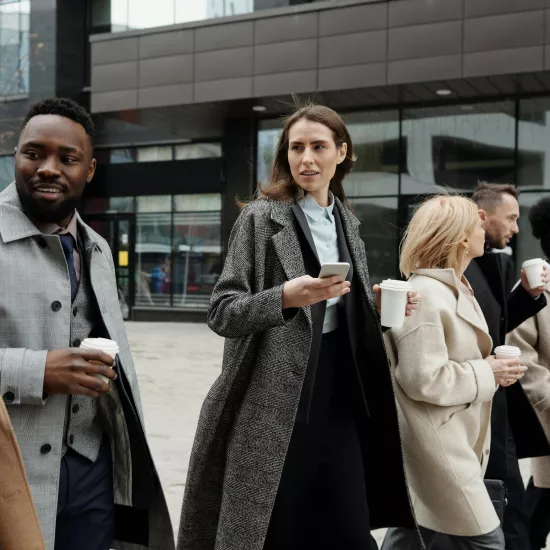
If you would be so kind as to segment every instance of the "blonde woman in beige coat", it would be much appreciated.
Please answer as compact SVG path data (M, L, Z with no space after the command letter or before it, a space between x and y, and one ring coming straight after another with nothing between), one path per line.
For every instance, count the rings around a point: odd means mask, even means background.
M489 452L491 401L499 384L510 385L519 379L525 370L517 361L500 361L491 356L492 343L485 320L464 273L470 261L484 253L485 233L475 203L461 196L437 196L426 201L413 216L402 245L400 269L423 298L418 315L407 319L403 327L386 333L395 381L407 475L414 509L427 549L434 549L438 532L448 534L454 548L467 550L504 550L504 538L498 518L483 482ZM400 528L389 530L382 550L411 550L419 548L410 531Z
M521 383L531 403L535 409L547 436L550 440L550 307L547 306L510 333L507 338L507 344L517 346L521 349L521 361L528 369ZM550 491L550 456L531 458L532 482L527 490L527 500L533 504L532 509L530 532L532 549L545 547L550 527L549 515ZM543 198L531 208L529 215L533 236L540 240L541 247L546 257L550 259L550 198ZM545 292L548 303L550 303L550 285L547 285Z

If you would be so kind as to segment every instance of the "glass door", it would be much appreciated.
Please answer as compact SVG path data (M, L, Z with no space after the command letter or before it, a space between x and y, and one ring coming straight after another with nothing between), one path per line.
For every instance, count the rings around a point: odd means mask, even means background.
M90 215L86 217L85 221L108 242L112 252L115 269L119 301L124 320L130 319L132 308L134 304L135 288L134 280L135 268L135 214L102 214L100 215Z

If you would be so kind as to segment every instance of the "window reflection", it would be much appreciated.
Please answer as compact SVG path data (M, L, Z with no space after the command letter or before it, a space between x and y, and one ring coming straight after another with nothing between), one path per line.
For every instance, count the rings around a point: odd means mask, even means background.
M29 64L30 60L29 49L29 34L30 2L17 0L1 0L0 5L0 96L11 96L29 92Z
M345 192L349 197L358 196L389 195L398 193L399 181L399 111L392 111L352 113L343 117L351 136L357 160L352 173L348 175L344 181Z
M496 181L512 183L515 181L515 162L514 158L515 142L515 104L511 101L504 102L453 106L433 107L405 110L403 114L402 132L406 147L405 161L401 176L401 193L419 194L437 191L437 186L442 185L464 190L470 190L474 188L478 180Z
M550 153L548 146L550 139L550 98L533 98L520 101L519 110L520 115L518 125L518 184L523 190L550 189Z
M14 160L12 155L7 155L5 156L0 156L0 191L7 187L14 179Z
M387 198L353 198L349 201L355 214L360 221L360 234L365 244L372 284L378 283L387 278L398 278L397 270L398 260L396 221L398 202L398 197L389 197Z
M188 212L179 212L174 215L174 307L207 309L214 286L221 272L222 264L221 235L221 211L195 211L192 203Z

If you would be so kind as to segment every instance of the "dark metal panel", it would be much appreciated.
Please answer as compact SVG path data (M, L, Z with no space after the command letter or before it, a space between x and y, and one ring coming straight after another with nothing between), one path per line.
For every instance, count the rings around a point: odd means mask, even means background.
M255 44L262 44L275 43L283 41L300 40L317 37L318 29L318 13L305 13L288 16L259 19L255 22Z
M343 7L332 9L321 10L319 14L319 32L320 36L334 35L381 29L387 28L387 3L376 3L349 7Z
M389 2L389 26L392 27L404 26L453 20L462 18L463 6L463 0L397 0Z
M91 95L91 112L94 113L118 111L137 108L137 89L133 89L131 90L122 90L118 91L98 92Z
M186 84L180 84L160 86L140 88L138 92L138 108L160 107L193 103L193 91L194 87L191 82Z
M161 32L150 35L146 35L139 38L139 55L141 59L185 54L192 53L194 48L194 30L184 30Z
M197 82L212 80L221 80L227 78L233 78L253 75L253 63L254 53L252 47L244 47L212 51L195 54L195 66L194 75Z
M234 48L253 45L254 25L254 21L241 22L218 25L214 25L197 28L195 31L195 50L196 52Z
M318 43L316 39L306 39L304 40L277 43L264 45L259 45L255 47L254 65L254 74L259 75L264 74L289 72L303 70L312 70L316 69L317 59L317 51Z
M495 15L510 12L517 12L544 8L544 0L465 0L465 17L476 17L488 15Z
M138 38L116 38L115 34L111 40L93 42L91 46L92 63L96 65L104 63L111 63L136 60L138 57Z
M464 19L464 52L470 52L492 50L501 50L541 44L543 40L544 12L540 10L471 19Z
M464 54L464 77L484 76L500 74L507 74L537 71L543 69L543 46L531 47L492 51Z
M381 62L386 60L387 52L387 31L383 30L325 37L319 38L319 68L336 67L344 65L363 64L373 62Z
M254 97L259 97L284 94L312 92L316 91L317 81L317 70L309 71L298 71L285 73L262 75L256 75L254 78Z
M386 74L387 68L386 63L372 63L366 64L328 68L319 70L319 75L318 90L342 90L346 89L364 87L386 85Z
M394 61L388 62L388 84L395 84L457 78L461 77L462 67L462 55L448 55L428 58Z
M194 55L179 55L150 59L144 59L139 61L139 86L145 87L154 86L159 86L183 83L188 83L193 81L193 67Z
M251 98L253 93L253 77L243 77L241 78L233 78L221 80L215 80L203 82L195 82L194 95L194 99L196 103L246 98Z
M461 53L462 49L462 23L458 21L446 22L389 29L388 60L394 60L427 57L431 57L435 54L440 55L447 55Z

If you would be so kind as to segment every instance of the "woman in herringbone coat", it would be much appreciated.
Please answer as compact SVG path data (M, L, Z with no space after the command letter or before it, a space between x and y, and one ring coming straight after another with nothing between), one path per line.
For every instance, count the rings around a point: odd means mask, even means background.
M208 326L226 339L222 372L207 396L201 412L191 458L183 504L178 550L241 550L326 548L353 550L377 548L369 529L393 525L415 526L405 480L394 392L374 295L371 291L364 245L359 235L359 222L346 204L342 181L354 164L352 140L341 118L330 108L308 105L288 118L277 146L271 182L259 198L245 206L232 231L225 267L215 288L208 315ZM322 263L349 262L348 278L318 278ZM415 308L415 293L409 297L408 314Z

